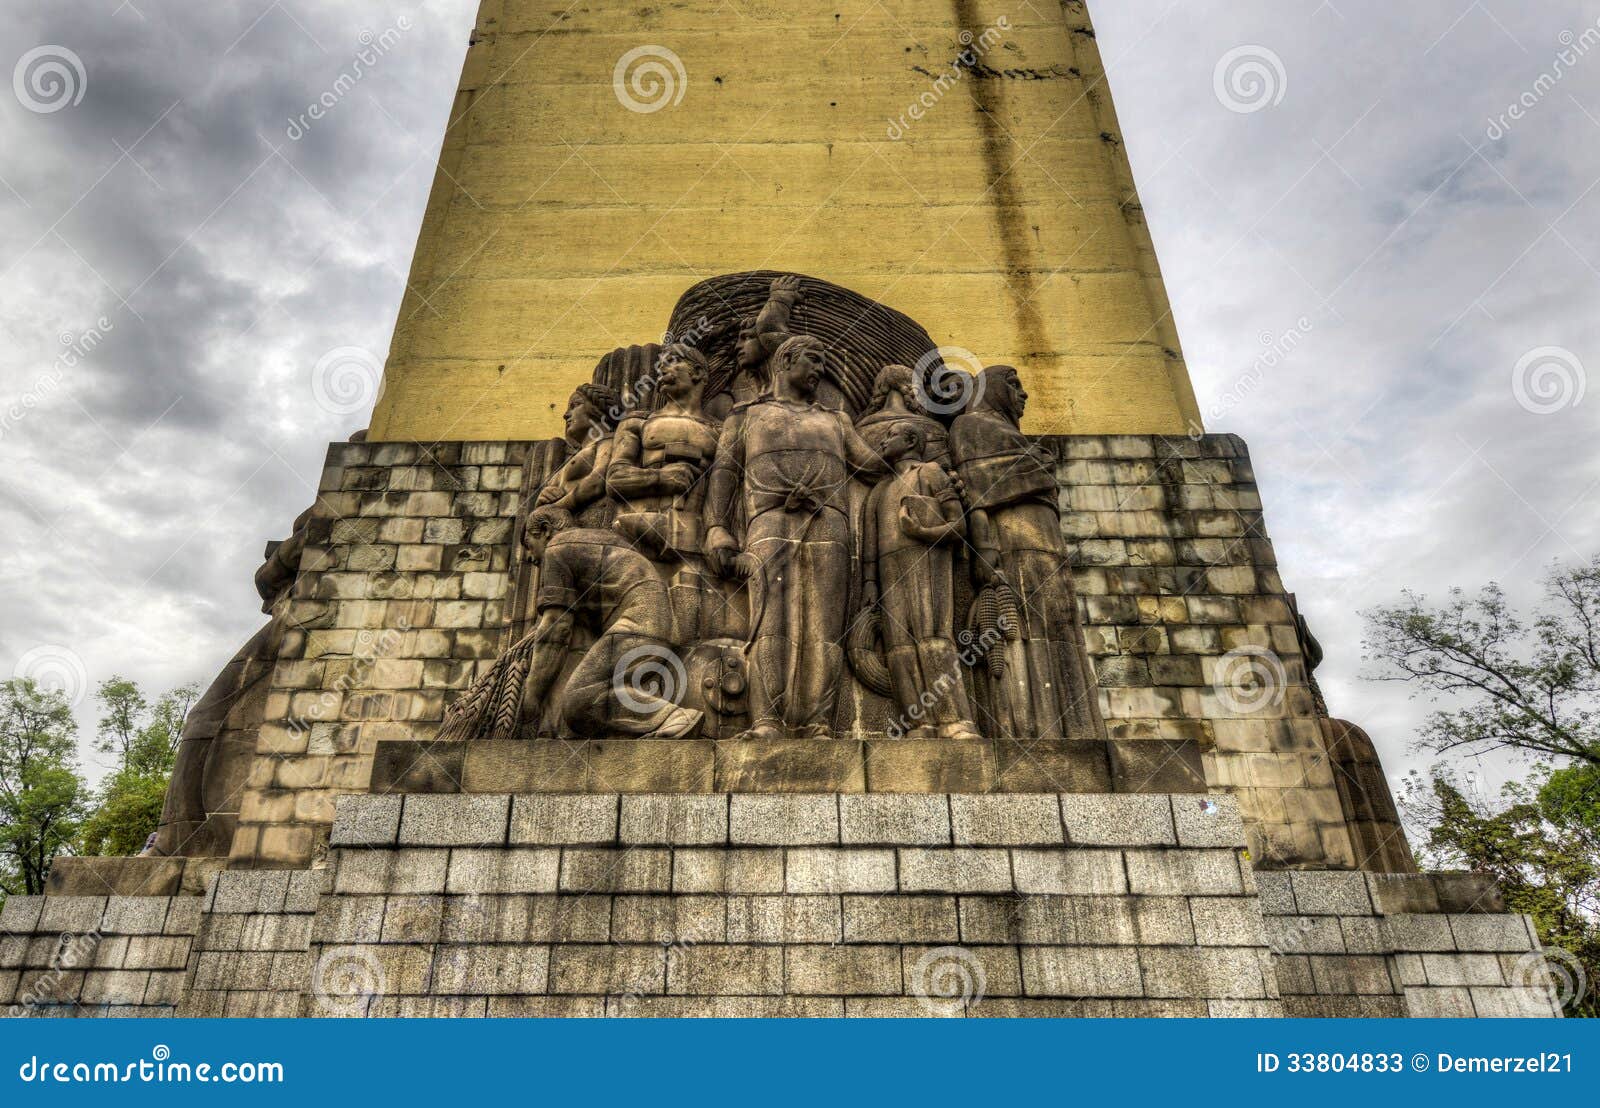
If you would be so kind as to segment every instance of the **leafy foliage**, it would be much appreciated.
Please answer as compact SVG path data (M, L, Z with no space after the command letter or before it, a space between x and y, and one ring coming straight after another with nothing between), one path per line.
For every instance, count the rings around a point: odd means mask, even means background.
M6 893L42 894L50 866L57 856L70 852L86 812L87 788L76 767L76 726L70 706L60 692L41 689L32 679L13 679L0 684L0 886Z
M1401 806L1428 868L1467 869L1492 876L1500 886L1510 910L1531 915L1545 947L1559 947L1571 953L1582 967L1584 980L1568 1007L1567 1015L1600 1016L1600 865L1600 769L1585 763L1558 770L1536 766L1528 781L1506 784L1496 804L1478 800L1447 772L1436 766L1426 785L1414 773Z
M1455 589L1443 608L1430 608L1424 597L1407 592L1403 604L1367 613L1366 650L1381 667L1375 679L1412 682L1433 698L1448 697L1454 706L1432 714L1420 738L1421 747L1436 752L1484 753L1501 749L1600 767L1600 555L1588 564L1572 568L1553 566L1545 578L1545 603L1528 622L1512 611L1501 589L1492 583L1472 599Z
M139 854L149 835L157 829L185 718L198 695L197 686L186 685L162 695L152 706L135 682L113 677L101 683L97 696L102 712L96 749L119 756L119 766L100 788L95 813L83 824L81 847L83 854L117 856Z

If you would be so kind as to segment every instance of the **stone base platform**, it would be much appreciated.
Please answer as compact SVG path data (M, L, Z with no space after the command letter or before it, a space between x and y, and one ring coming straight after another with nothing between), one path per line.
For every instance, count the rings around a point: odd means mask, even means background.
M924 740L623 740L611 741L378 742L370 784L372 793L472 794L861 793L945 794L1084 793L1205 793L1206 785L1199 744L1192 740L978 741Z
M203 894L212 878L226 868L227 862L221 858L111 857L70 857L57 859L52 865L46 884L46 894L54 896L125 896L150 897Z
M1529 921L1506 913L1489 885L1468 875L1382 876L1333 871L1255 872L1236 807L1226 795L988 794L429 794L342 797L326 862L307 871L222 871L202 896L13 896L0 914L0 1001L15 1015L372 1016L1251 1016L1552 1015L1555 1011Z

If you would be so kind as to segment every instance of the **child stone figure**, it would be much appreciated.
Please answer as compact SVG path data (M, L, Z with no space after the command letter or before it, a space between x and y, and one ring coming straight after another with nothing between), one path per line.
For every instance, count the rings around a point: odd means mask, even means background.
M894 472L875 487L866 502L864 528L865 601L882 611L882 633L893 694L903 717L892 730L912 738L981 739L972 719L954 636L953 546L965 535L964 513L953 480L939 464L921 461L926 431L916 420L907 420L895 425L882 440L879 452Z

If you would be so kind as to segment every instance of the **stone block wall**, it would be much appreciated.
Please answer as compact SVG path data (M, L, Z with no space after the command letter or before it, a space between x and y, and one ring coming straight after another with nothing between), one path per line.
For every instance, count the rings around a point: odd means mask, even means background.
M355 797L341 801L333 838L333 884L318 911L312 959L352 987L348 995L308 1001L331 1015L862 1015L1277 1015L1276 987L1237 814L1228 801L1193 797L1048 795L553 795Z
M13 897L0 915L0 1004L15 1015L352 1016L1476 1016L1557 1014L1528 920L1506 913L1492 887L1471 875L1371 875L1325 871L1255 872L1235 803L1227 796L1047 794L671 794L349 796L338 801L331 853L313 870L232 870L213 877L204 897Z
M171 1016L184 995L192 944L202 918L202 896L10 896L0 911L0 1012L13 1016L50 1017Z
M300 1016L305 993L312 987L313 975L309 954L314 915L328 878L325 869L301 871L230 871L219 875L207 892L203 920L195 938L188 988L177 1014L187 1017L234 1017L279 1018Z
M1048 437L1040 442L1058 453L1064 531L1076 559L1074 578L1084 616L1088 650L1100 683L1103 712L1110 738L1148 744L1146 760L1152 780L1190 758L1207 785L1234 793L1244 814L1252 854L1263 866L1296 865L1353 868L1355 859L1308 680L1289 595L1278 573L1247 448L1237 436Z
M1545 972L1545 959L1529 917L1508 913L1492 881L1469 874L1401 875L1298 871L1257 874L1261 901L1286 1015L1313 1017L1538 1017L1559 1015Z
M290 623L274 674L232 851L233 860L251 866L302 867L309 864L332 821L334 796L368 787L373 749L381 739L427 740L438 729L449 692L465 689L499 652L505 622L513 520L517 510L526 444L485 443L403 444L345 443L331 447L286 618Z

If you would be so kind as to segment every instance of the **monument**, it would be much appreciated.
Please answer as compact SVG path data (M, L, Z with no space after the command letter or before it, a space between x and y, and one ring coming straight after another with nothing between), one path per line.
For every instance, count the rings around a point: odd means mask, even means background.
M59 861L46 896L6 902L0 979L17 1014L1347 1016L1556 1014L1534 932L1479 876L1418 873L1369 737L1326 711L1311 672L1322 655L1279 576L1245 444L1201 428L1083 3L1008 8L979 0L754 5L739 21L700 1L642 11L608 0L560 16L517 0L484 0L371 428L330 448L317 498L257 574L269 623L241 649L191 714L155 848L141 858ZM94 939L65 961L63 933Z

